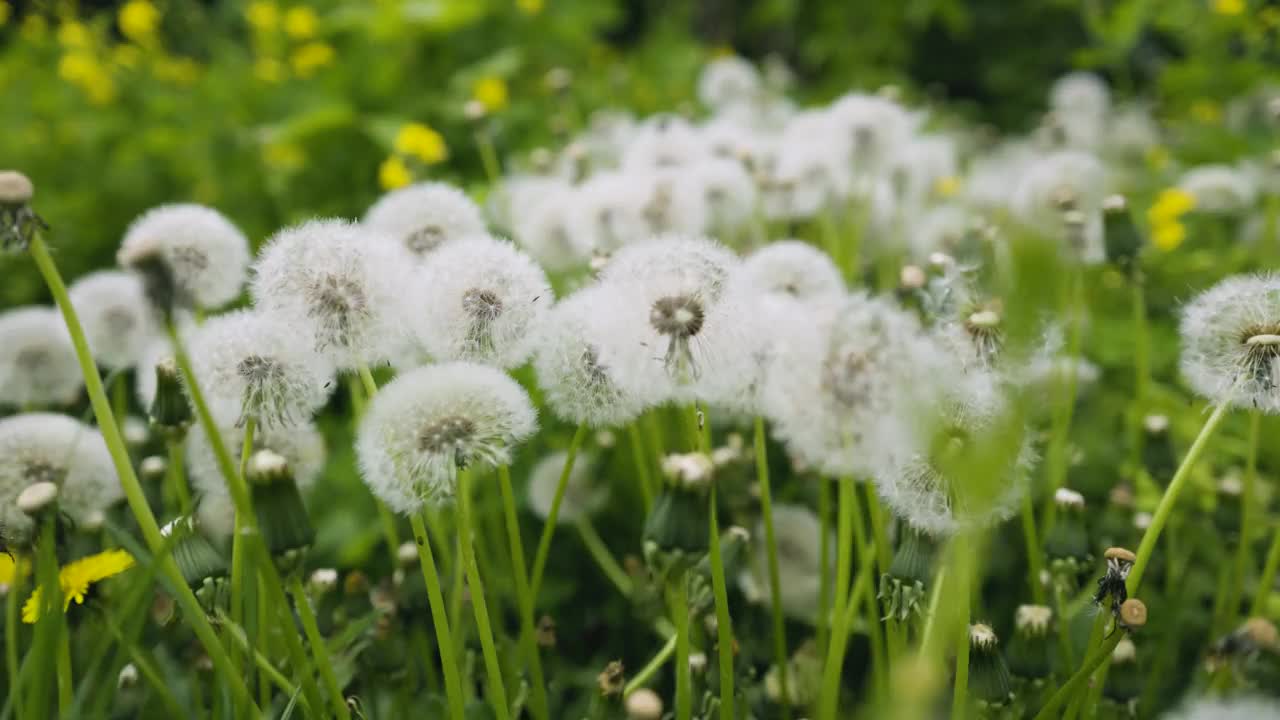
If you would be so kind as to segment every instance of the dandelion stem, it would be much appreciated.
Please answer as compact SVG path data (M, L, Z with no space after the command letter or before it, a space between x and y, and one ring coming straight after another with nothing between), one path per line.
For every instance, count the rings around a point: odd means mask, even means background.
M720 691L720 712L722 717L735 719L734 706L734 643L721 548L716 488L713 483L710 495L709 532L709 557L717 625L717 641L719 661Z
M773 633L774 660L778 670L780 701L784 718L789 720L791 708L788 678L787 647L781 601L781 585L776 533L772 509L771 487L763 416L757 415L754 420L754 444L757 479L759 487L766 548L770 594L770 605Z
M633 459L636 468L644 506L646 511L652 506L654 493L651 469L645 450L637 420L627 424L628 439L631 447Z
M852 478L839 478L838 482L836 583L833 589L833 617L839 618L849 600L848 593L852 559L853 531L854 500L855 486Z
M484 169L491 188L497 188L501 181L501 168L491 135L487 129L479 129L474 134L475 139Z
M1045 604L1045 592L1041 579L1043 571L1042 551L1037 534L1034 504L1030 492L1023 492L1021 504L1021 522L1024 540L1028 561L1028 579L1031 589L1034 602L1039 605Z
M84 378L88 395L130 509L150 550L159 557L160 570L170 582L177 602L218 672L229 685L232 692L238 698L252 700L246 686L224 650L198 601L184 580L180 570L171 557L159 554L164 542L157 523L138 480L91 354L81 324L71 303L64 283L42 237L37 233L31 240L29 250L64 319ZM252 705L253 716L260 715L259 709Z
M514 577L517 597L521 619L520 643L525 654L531 677L532 693L531 712L539 720L548 720L550 715L540 654L534 635L534 614L533 599L529 592L527 570L509 469L505 464L498 468L498 473Z
M690 613L687 594L687 580L683 572L668 584L668 599L671 607L672 619L676 627L676 658L675 662L676 698L676 720L692 720L692 680L689 662L690 652Z
M495 644L482 580L472 544L473 530L470 484L470 471L466 468L458 470L457 491L460 545L473 609L484 659L490 698L497 720L509 720L510 713L505 686Z
M316 618L301 580L300 574L294 572L290 584L290 590L294 597L295 605L305 633L311 646L312 654L330 698L336 717L345 719L350 717L350 712L333 669L331 657L324 639L320 632Z
M19 659L18 616L19 600L24 590L25 570L23 564L26 560L20 556L15 556L12 580L6 594L5 635L5 649L6 665L9 681L9 694L14 698L16 706L21 707L21 684L19 678Z
M1070 296L1067 304L1070 326L1067 345L1067 356L1070 362L1064 387L1052 420L1051 437L1047 460L1047 473L1050 499L1064 484L1067 477L1069 437L1074 413L1078 382L1077 367L1080 354L1085 306L1083 272L1078 268L1073 268L1070 273ZM1053 525L1056 514L1056 503L1049 502L1046 509L1044 526L1046 534Z
M70 645L70 628L64 620L58 623L58 637L56 664L57 686L60 714L65 717L69 715L73 704L74 690Z
M608 579L613 583L624 597L630 597L633 589L631 578L619 564L598 533L589 518L584 515L575 520L575 526L588 552L599 566Z
M374 501L387 547L394 565L398 554L400 543L396 520L394 515L381 499L375 496ZM361 362L356 370L364 393L362 397L352 386L352 395L353 399L360 397L353 417L357 422L363 413L366 399L370 401L377 395L378 387L370 369L366 363Z
M183 515L189 515L193 509L193 505L189 488L186 481L184 462L185 458L184 447L181 440L174 438L166 440L168 460L166 471L167 482L173 501L177 503L177 513Z
M1261 413L1255 409L1250 412L1249 446L1242 484L1242 510L1241 525L1232 578L1224 606L1222 630L1227 630L1233 625L1237 617L1245 576L1249 573L1255 516L1254 506L1256 493L1257 459L1261 419Z
M541 582L546 563L548 559L551 543L556 527L560 508L578 452L587 432L587 425L579 425L570 443L565 461L537 548L530 578L531 599L535 606L539 595Z
M860 569L849 594L849 601L845 606L843 612L835 617L825 664L822 675L819 711L818 717L824 720L836 720L840 690L840 682L850 629L856 616L857 606L854 600L864 594L871 596L869 586L873 567L869 564L864 564Z
M955 597L960 630L956 649L955 672L952 701L952 720L962 720L967 716L970 643L969 635L971 591L969 585L969 575L968 568L962 568L956 579L958 587Z
M1251 615L1259 616L1265 613L1267 603L1273 588L1278 569L1280 569L1280 524L1273 531L1272 540L1266 558L1251 610Z
M1109 659L1114 648L1125 636L1125 632L1115 631L1094 654L1089 656L1081 667L1066 683L1061 686L1035 716L1033 720L1049 720L1053 718L1060 717L1057 713L1058 708L1071 697L1075 695L1077 689L1086 682L1090 675L1101 665Z
M451 720L465 720L465 700L454 650L454 643L450 629L450 625L435 563L422 512L410 513L410 518L421 567L428 594L428 598L441 662Z
M238 510L234 515L232 545L230 604L232 623L244 627L245 607L252 599L245 591L245 558L244 519ZM245 422L239 466L239 474L241 481L247 484L246 471L248 462L253 450L256 422L255 418L249 417ZM235 646L228 642L231 658L238 666L241 659ZM250 672L249 684L252 684L252 672ZM237 704L237 711L242 711L241 707Z
M818 483L818 500L820 531L819 548L819 557L820 563L819 576L818 621L816 642L820 656L825 656L829 640L828 633L830 627L831 589L832 584L830 554L831 517L830 500L830 483L824 480Z
M649 682L677 649L678 634L672 634L656 655L624 686L623 697L628 697Z

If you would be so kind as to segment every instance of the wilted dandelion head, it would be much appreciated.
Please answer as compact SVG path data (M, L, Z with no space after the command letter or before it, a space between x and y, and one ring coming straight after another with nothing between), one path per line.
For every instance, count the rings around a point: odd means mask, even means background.
M390 192L383 196L369 208L362 222L366 227L399 241L416 257L424 257L448 241L485 232L486 228L479 207L459 189L443 182L427 182L413 185Z
M38 482L51 482L58 486L58 508L78 524L86 524L123 496L105 442L98 431L70 417L48 413L24 413L0 420L0 538L10 543L23 543L30 539L32 523L16 506L16 498L29 486Z
M425 349L439 361L463 360L508 368L519 365L527 359L554 298L545 274L535 262L508 242L485 236L472 236L449 244L432 255L424 269L426 280L418 286L415 298L414 330Z
M557 517L559 524L571 523L592 514L603 506L608 497L606 486L598 481L595 475L598 468L594 457L589 453L578 454L566 486ZM544 520L548 518L568 453L564 451L557 451L545 457L536 464L530 474L527 492L527 503L533 513Z
M705 65L698 76L697 91L699 100L707 107L714 110L736 104L753 102L762 89L762 83L759 73L751 63L735 55L714 58Z
M227 304L239 295L244 284L250 256L249 243L244 234L217 210L194 204L175 204L156 207L143 214L129 226L117 255L118 263L127 268L145 268L148 263L159 261L165 268L181 303L211 309Z
M459 468L496 466L509 463L511 448L530 436L536 428L536 413L521 385L500 371L487 366L459 362L423 367L400 376L380 390L361 422L356 446L364 481L378 498L397 511L406 514L418 511L424 503L442 501L452 497Z
M1230 402L1236 407L1258 409L1270 413L1280 412L1280 277L1273 275L1248 275L1229 278L1197 296L1184 308L1180 329L1182 340L1181 367L1183 376L1196 392L1214 402Z
M84 382L70 339L60 316L54 309L43 307L25 307L0 313L0 403L23 408L69 404L76 398Z
M98 271L80 278L69 287L70 299L80 319L90 348L98 363L109 369L126 369L133 366L147 345L160 334L155 312L147 298L142 281L135 274L118 271Z
M622 297L608 286L592 286L576 293L558 303L550 312L539 338L533 363L547 408L564 420L593 427L615 427L629 422L646 408L648 394L630 377L620 371L623 350L619 339L616 325L621 309ZM635 348L628 348L626 352L635 352Z
M841 296L845 291L845 284L840 272L828 255L810 244L795 239L768 243L752 253L744 260L742 270L745 283L765 293L783 296L802 301Z
M1259 190L1253 178L1243 170L1227 165L1204 165L1189 170L1179 179L1178 187L1195 198L1195 210L1212 213L1234 213L1246 211L1252 207Z
M917 529L934 536L946 536L958 531L987 527L1005 519L1015 510L1036 457L1023 421L1001 391L997 378L981 371L964 372L956 368L950 372L936 371L928 390L919 393L913 402L892 415L880 436L884 449L874 476L880 494L899 517Z
M386 359L403 339L402 319L405 308L403 296L408 280L409 255L403 248L355 225L339 220L315 220L280 231L269 240L255 263L252 290L256 308L278 316L309 337L312 349L331 358L338 369L351 369Z
M821 525L817 516L806 506L781 503L773 506L773 518L778 557L782 610L790 619L812 624L819 616L821 581ZM771 602L766 546L764 542L752 543L749 564L738 580L748 598L757 603L767 604ZM763 541L765 533L763 523L757 526L754 537ZM828 542L835 542L833 535Z
M250 418L263 427L290 426L305 422L327 400L333 372L322 356L313 352L305 337L287 323L273 316L254 311L235 311L211 319L193 331L188 347L194 373L218 423L241 427Z
M1074 150L1065 150L1047 154L1028 164L1013 189L1010 205L1018 219L1045 236L1060 240L1074 256L1087 263L1100 263L1106 259L1102 233L1102 206L1106 193L1106 172L1094 154Z

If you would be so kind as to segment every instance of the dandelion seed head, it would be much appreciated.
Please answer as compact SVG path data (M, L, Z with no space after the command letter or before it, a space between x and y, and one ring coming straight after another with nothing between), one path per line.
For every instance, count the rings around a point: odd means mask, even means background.
M606 486L596 481L597 466L594 457L589 453L580 453L569 476L556 520L561 524L571 524L580 518L588 517L602 507L608 498ZM568 453L564 451L557 451L545 457L536 464L530 474L527 492L527 501L530 511L544 520L548 519L554 498Z
M890 161L889 177L897 195L904 204L913 207L923 206L936 196L942 184L959 176L958 150L953 139L944 135L918 135L908 139Z
M98 363L109 369L126 369L132 367L145 347L157 337L160 331L156 315L147 298L142 281L132 273L108 270L91 273L80 278L69 287L69 296L82 324L91 351Z
M449 184L440 182L426 182L394 190L384 195L368 209L361 224L384 236L396 239L414 256L420 259L449 241L486 232L485 222L479 208L465 193Z
M737 159L724 159L712 158L698 164L691 173L682 176L677 191L682 195L686 193L695 200L700 197L702 202L696 204L702 208L703 222L707 229L726 234L738 233L752 220L757 201L757 189L750 175Z
M819 616L821 581L821 525L816 514L805 506L780 503L773 505L773 519L780 575L781 607L786 616L796 621L811 623ZM739 577L739 582L749 600L758 604L771 604L771 597L768 576L768 558L764 542L752 545L748 564ZM753 535L764 538L764 528L761 522ZM834 534L828 540L834 542Z
M14 505L18 497L28 486L43 482L52 483L58 487L59 509L78 524L85 524L95 516L123 497L106 444L98 431L70 417L49 413L25 413L0 419L0 524L7 542L20 544L29 541L33 528L30 520Z
M58 312L50 308L31 306L0 312L0 403L21 408L65 405L74 401L83 386L84 380L69 336Z
M136 219L127 230L117 255L118 264L128 268L156 257L162 259L184 301L206 309L213 309L223 306L239 296L245 282L250 253L248 240L240 230L218 211L196 204L173 204L153 208Z
M411 257L400 245L375 236L371 231L340 220L315 220L283 230L268 240L254 266L252 292L257 309L275 315L309 337L313 350L330 358L337 369L353 369L387 360L404 339L405 287L410 287Z
M241 427L250 418L263 427L288 426L303 423L327 401L333 371L323 357L313 352L306 341L290 326L276 317L259 312L241 310L212 318L193 331L188 348L194 374L217 422Z
M751 103L762 90L762 81L758 71L750 62L737 56L731 55L713 59L704 66L699 75L697 85L697 94L700 101L707 107L714 110L740 103Z
M679 116L668 114L660 114L647 119L638 126L622 151L621 166L628 171L658 168L673 168L692 165L704 159L708 152L695 127Z
M1017 218L1044 235L1061 241L1077 257L1088 264L1104 263L1106 257L1102 234L1102 205L1107 193L1105 169L1094 155L1076 150L1066 150L1047 154L1027 166L1013 191L1009 204ZM1079 227L1063 222L1067 210L1079 212Z
M743 263L744 282L766 293L804 301L843 295L846 289L842 275L829 255L809 244L796 240L783 240L766 244L749 255Z
M1184 307L1180 326L1182 375L1195 392L1214 402L1226 402L1243 409L1258 409L1268 413L1280 413L1280 276L1263 274L1237 276L1226 279L1196 297Z
M845 162L859 175L867 176L882 174L908 141L916 123L904 107L892 100L876 95L849 93L835 102L828 112L836 134L834 138L846 154Z
M576 205L579 201L579 194L570 185L557 183L554 188L546 188L536 200L527 201L520 209L513 224L515 241L542 266L552 271L566 271L585 265L593 247L583 235L574 231Z
M1189 170L1179 180L1177 187L1195 197L1195 210L1212 213L1234 213L1246 211L1253 206L1258 193L1258 189L1254 180L1245 172L1235 167L1224 165L1203 165Z
M555 298L544 272L533 260L508 242L485 236L473 236L452 243L434 253L424 268L427 279L415 289L414 331L428 353L441 361L463 360L508 368L518 366L527 360Z
M643 208L639 194L635 192L631 175L618 172L598 173L580 186L570 218L571 234L578 245L598 253L610 253L628 244L644 240L649 233L649 224L642 213Z
M1101 142L1110 116L1110 92L1105 82L1096 74L1078 71L1067 74L1057 80L1051 88L1049 102L1057 129L1061 131L1068 146L1076 148L1094 148Z
M453 497L456 474L461 467L492 467L509 463L511 450L536 430L536 414L525 391L507 375L491 367L469 363L455 362L418 368L396 378L379 392L361 421L356 446L363 478L373 493L391 508L404 514L418 511L424 504L444 501Z

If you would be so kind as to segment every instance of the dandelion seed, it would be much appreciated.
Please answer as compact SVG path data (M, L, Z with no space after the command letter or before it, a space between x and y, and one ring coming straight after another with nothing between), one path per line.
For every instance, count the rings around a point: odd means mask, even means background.
M418 258L423 258L447 242L460 238L485 233L485 224L479 208L463 192L446 183L432 182L418 184L392 191L383 196L368 209L362 224L382 235L399 240L408 251Z
M56 311L45 307L27 307L0 312L0 403L22 408L67 405L76 399L84 382L74 350L64 324Z
M227 218L213 209L193 204L162 205L149 210L134 221L127 230L117 255L120 266L154 273L154 263L160 263L165 271L161 283L172 283L172 287L159 287L153 275L148 282L148 289L159 307L167 309L175 303L209 309L221 307L239 296L245 281L250 255L248 239ZM157 292L173 297L156 297Z

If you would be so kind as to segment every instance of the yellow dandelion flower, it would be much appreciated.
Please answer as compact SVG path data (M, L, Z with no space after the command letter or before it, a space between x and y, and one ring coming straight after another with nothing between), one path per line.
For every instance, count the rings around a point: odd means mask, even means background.
M1149 223L1154 226L1178 221L1182 216L1194 209L1196 202L1194 195L1179 188L1168 188L1160 192L1152 206L1147 210L1147 218Z
M92 55L80 52L73 52L64 55L60 58L58 66L58 74L64 80L71 83L80 83L93 75L97 61Z
M961 182L959 178L954 176L947 176L938 179L934 186L934 192L940 198L946 199L951 198L958 194L961 188Z
M118 11L117 22L122 34L127 38L141 44L151 39L159 26L161 15L156 6L147 0L129 0Z
M312 76L320 69L331 64L335 57L335 52L331 46L322 42L309 42L293 52L290 57L290 62L295 73L300 77L306 78Z
M19 574L25 575L27 569L17 556L7 552L0 552L0 587L8 588L12 587Z
M64 613L73 600L78 604L82 604L86 593L92 584L117 575L134 566L135 562L132 556L124 550L115 549L88 556L72 562L62 567L59 573L59 583L63 597ZM28 624L35 623L39 616L40 608L40 589L36 588L25 604L22 613L23 621Z
M0 0L0 27L6 25L12 14L12 9L8 2L4 0Z
M317 14L312 8L305 6L294 6L287 11L283 20L283 30L289 37L299 40L306 40L315 36L318 30L319 20Z
M1227 16L1238 16L1244 13L1246 9L1246 3L1242 0L1213 0L1212 4L1213 12L1220 15Z
M488 112L496 112L505 108L508 103L508 86L503 78L495 76L486 76L478 81L473 88L473 99L481 103Z
M402 159L397 155L392 155L382 162L379 168L378 177L381 188L388 191L407 186L413 181L412 174Z
M409 123L400 128L394 140L394 147L396 152L413 157L425 164L432 165L440 163L448 157L447 147L443 138L437 131L421 123Z
M245 12L246 19L253 28L261 32L271 32L279 26L279 9L276 3L263 0L258 0L249 4Z
M516 0L516 4L519 9L526 14L531 15L535 15L541 12L544 8L545 4L544 0Z
M1184 241L1186 237L1186 228L1182 223L1175 220L1159 224L1153 228L1152 241L1156 247L1164 251L1172 251L1179 247Z
M57 32L58 43L68 48L85 48L91 45L92 37L87 27L81 22L74 20L69 20L59 25Z

